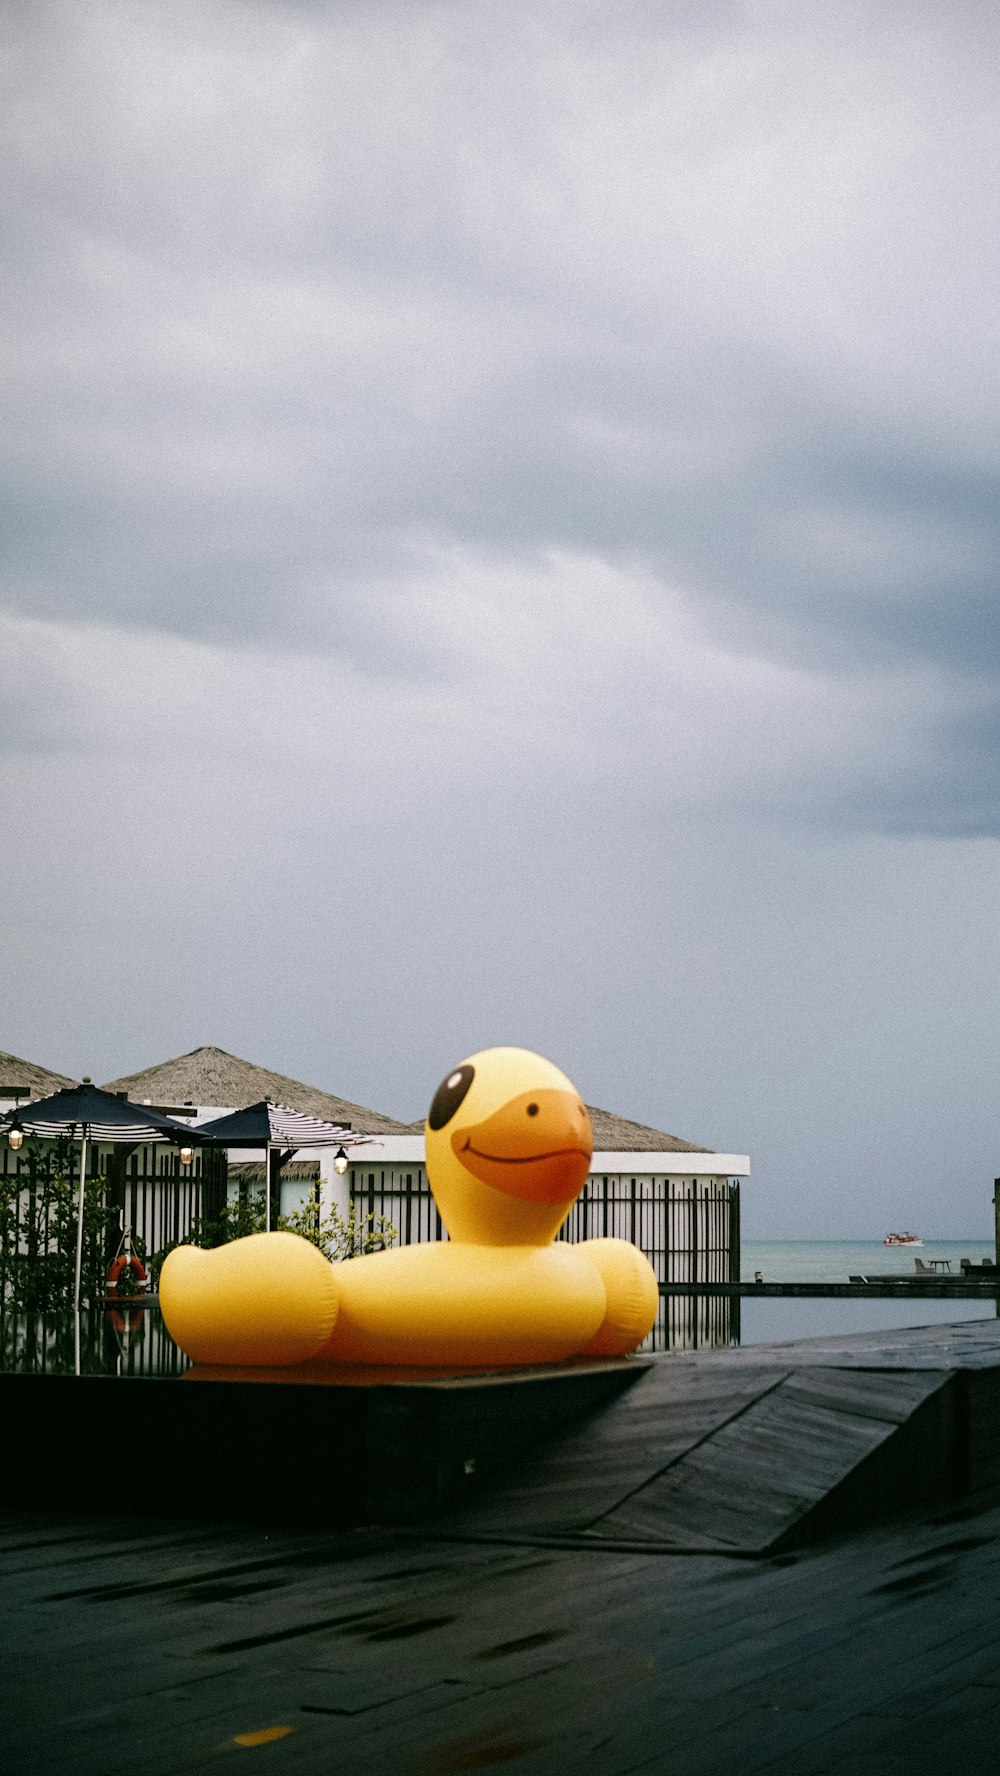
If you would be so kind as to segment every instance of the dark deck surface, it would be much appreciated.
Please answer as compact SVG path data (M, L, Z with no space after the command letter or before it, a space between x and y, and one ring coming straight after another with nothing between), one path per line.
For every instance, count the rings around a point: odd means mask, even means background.
M540 1448L448 1515L454 1534L690 1553L713 1551L754 1555L778 1551L843 1527L862 1527L880 1514L1000 1483L1000 1324L983 1321L659 1358L614 1404Z
M2 1768L10 1774L202 1771L249 1757L264 1770L438 1776L469 1770L713 1773L726 1768L800 1776L996 1771L1000 1714L1000 1506L968 1486L996 1480L984 1431L975 1468L959 1478L967 1493L795 1551L748 1558L784 1521L800 1522L854 1452L854 1471L873 1475L870 1515L893 1507L878 1491L881 1454L964 1383L992 1383L1000 1371L1000 1333L991 1323L656 1360L651 1373L582 1429L565 1433L464 1504L412 1529L298 1530L7 1511L0 1520L0 1671L4 1690ZM108 1505L142 1487L142 1465L123 1444L108 1456ZM322 1473L288 1473L287 1486L322 1489ZM261 1463L281 1463L281 1449L260 1448ZM191 1486L198 1485L198 1449L190 1449Z

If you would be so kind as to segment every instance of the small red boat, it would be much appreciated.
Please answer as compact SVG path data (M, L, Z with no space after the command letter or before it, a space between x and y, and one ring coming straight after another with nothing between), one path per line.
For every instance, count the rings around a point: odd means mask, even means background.
M922 1237L908 1232L899 1232L897 1233L889 1233L883 1240L884 1246L923 1246Z

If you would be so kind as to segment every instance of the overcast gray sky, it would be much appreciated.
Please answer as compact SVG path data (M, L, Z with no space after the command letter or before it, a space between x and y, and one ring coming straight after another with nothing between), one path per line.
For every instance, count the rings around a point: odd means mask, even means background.
M598 1103L754 1161L744 1221L748 1236L871 1236L903 1222L937 1235L989 1233L998 1129L998 617L1000 18L990 3L729 3L305 0L36 0L7 8L0 132L2 427L0 1045L62 1071L107 1078L207 1042L408 1118L462 1054L500 1040L542 1048Z

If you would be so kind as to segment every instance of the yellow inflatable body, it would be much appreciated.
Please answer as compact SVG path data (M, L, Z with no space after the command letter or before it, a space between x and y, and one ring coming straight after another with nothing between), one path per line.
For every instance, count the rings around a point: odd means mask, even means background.
M657 1279L644 1255L628 1242L611 1239L556 1244L555 1236L585 1182L593 1150L587 1109L565 1075L543 1058L517 1048L499 1048L474 1055L445 1078L432 1103L425 1130L428 1177L450 1240L380 1252L331 1266L311 1244L290 1233L261 1234L209 1251L180 1246L164 1262L160 1280L160 1305L171 1337L197 1362L225 1366L286 1366L318 1360L335 1364L489 1367L556 1362L580 1354L624 1355L642 1341L654 1323L658 1301Z

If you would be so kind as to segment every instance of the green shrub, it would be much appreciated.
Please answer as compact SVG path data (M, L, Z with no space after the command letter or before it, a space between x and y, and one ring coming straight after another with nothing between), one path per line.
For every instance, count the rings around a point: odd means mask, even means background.
M390 1247L397 1239L397 1229L384 1216L359 1214L357 1202L351 1201L346 1217L334 1204L322 1217L319 1204L315 1197L292 1214L279 1219L279 1228L293 1232L310 1241L332 1262L363 1255Z
M359 1213L358 1204L352 1202L346 1216L334 1205L323 1215L315 1193L311 1200L292 1213L278 1219L277 1230L292 1232L313 1243L332 1263L387 1248L396 1241L397 1231L391 1222L381 1215ZM243 1192L235 1199L226 1203L217 1215L196 1221L185 1241L169 1243L152 1257L151 1267L155 1282L166 1255L179 1243L211 1248L266 1230L266 1207L264 1191Z
M0 1200L0 1297L6 1306L33 1313L73 1303L78 1219L78 1147L64 1138L44 1145L35 1137L29 1136L22 1151L20 1174L3 1179ZM119 1229L119 1211L107 1203L107 1180L103 1175L86 1180L84 1195L81 1289L83 1298L92 1301L105 1294L108 1239Z

